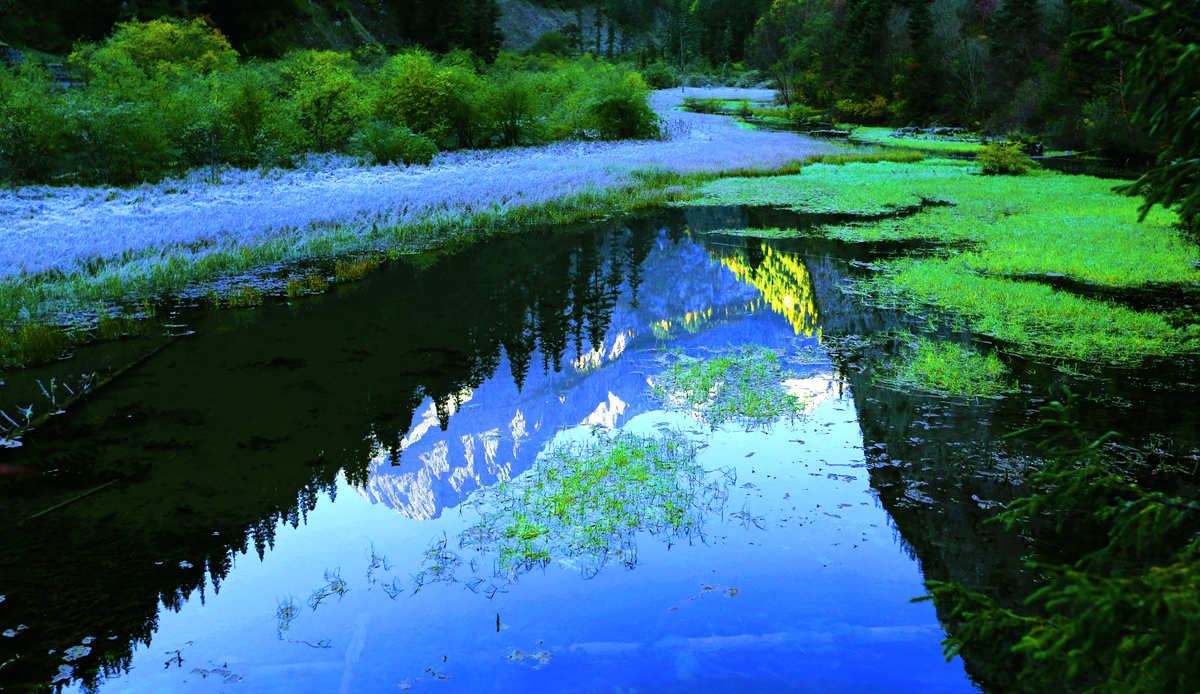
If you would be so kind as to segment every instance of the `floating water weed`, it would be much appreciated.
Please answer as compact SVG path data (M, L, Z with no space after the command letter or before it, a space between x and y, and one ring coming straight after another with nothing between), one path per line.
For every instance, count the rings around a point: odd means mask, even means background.
M801 175L764 179L726 179L704 184L700 201L711 204L785 204L806 212L850 212L878 214L927 200L951 201L954 207L930 207L914 216L871 223L822 227L818 233L847 241L926 240L963 243L934 258L906 258L884 262L881 271L858 286L877 302L927 315L935 311L976 333L998 338L1032 354L1104 363L1135 364L1148 358L1195 352L1188 327L1171 325L1160 314L1134 311L1112 303L1093 300L1030 281L1042 278L1067 278L1079 284L1115 289L1167 284L1195 285L1200 283L1200 251L1179 234L1176 214L1155 208L1145 220L1138 221L1137 201L1113 193L1111 181L1039 171L1020 177L982 177L976 164L932 159L918 164L882 163L807 167Z
M94 334L97 339L104 340L115 340L134 335L145 334L150 326L149 322L156 316L156 308L149 302L142 302L139 313L135 315L128 314L102 305L97 308L97 320Z
M313 591L309 598L308 603L309 607L315 611L323 601L335 595L341 598L349 591L349 587L346 581L342 578L337 570L327 570L324 574L325 584Z
M463 560L459 555L448 549L448 539L444 536L432 544L429 549L425 552L421 570L414 578L415 587L413 593L419 592L421 588L428 584L442 582L452 583L458 580L455 574L457 568L463 564Z
M701 533L706 514L719 509L726 497L722 484L710 484L703 469L695 461L697 446L676 433L653 437L620 432L615 434L600 433L586 442L556 446L544 454L529 472L476 494L481 519L459 535L460 547L491 556L494 576L508 580L555 560L570 562L586 575L593 575L615 560L630 568L637 564L637 533L645 532L667 538L691 538ZM427 552L424 573L443 581L448 572L464 564L439 541ZM497 585L484 589L484 581L475 576L467 585L477 592L496 593Z
M800 399L784 390L782 384L785 379L777 352L764 347L742 345L705 360L688 357L677 352L669 356L670 364L667 369L652 378L651 393L668 407L688 411L714 428L726 422L735 421L758 427L766 427L782 418L799 416L803 404Z
M277 634L281 640L284 634L290 627L292 623L299 615L299 610L291 596L279 602L276 612L277 630Z
M865 153L845 155L816 155L807 159L805 164L825 164L835 166L841 166L858 163L869 164L884 162L899 163L914 163L922 161L927 157L924 153L908 151L910 152L897 152Z

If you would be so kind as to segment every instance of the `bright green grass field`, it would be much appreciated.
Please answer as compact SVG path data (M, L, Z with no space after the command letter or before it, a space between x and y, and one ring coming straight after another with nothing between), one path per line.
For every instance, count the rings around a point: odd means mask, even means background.
M1018 344L1022 351L1089 361L1121 363L1196 350L1195 336L1171 327L1160 314L1136 311L1008 277L1014 275L1057 273L1084 282L1126 289L1151 283L1200 284L1200 251L1174 228L1175 213L1156 208L1142 223L1137 220L1139 200L1113 193L1114 181L1040 171L1021 176L981 176L974 164L941 160L916 163L889 163L806 166L800 174L770 178L716 180L704 185L695 204L781 204L801 211L876 214L929 199L953 203L952 207L930 208L910 218L823 228L821 234L849 241L921 239L969 242L944 256L899 259L883 264L883 271L866 283L866 289L883 302L925 312L931 304L961 318L971 330Z

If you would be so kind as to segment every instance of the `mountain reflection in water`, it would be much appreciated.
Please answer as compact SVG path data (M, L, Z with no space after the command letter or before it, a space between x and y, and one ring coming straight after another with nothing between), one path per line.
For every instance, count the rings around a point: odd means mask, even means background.
M197 334L175 342L71 413L34 432L20 449L0 451L0 463L36 466L53 474L5 483L2 518L9 526L102 483L120 482L21 526L0 555L0 628L28 626L0 643L0 680L26 690L57 680L90 688L109 678L137 683L141 665L125 675L173 613L190 614L240 574L251 551L268 566L280 534L323 537L311 517L347 490L410 519L439 523L475 491L522 474L563 431L580 426L621 427L661 409L648 393L647 377L660 369L659 351L667 347L698 355L745 342L821 356L791 365L787 389L806 396L810 412L845 395L819 345L823 332L853 330L866 318L836 291L841 264L827 255L808 257L763 241L705 241L685 229L708 224L704 210L631 219L601 227L504 239L460 254L391 265L357 284L290 305L191 317ZM798 648L794 634L764 641L766 650ZM921 650L936 655L939 635L920 628ZM745 533L758 533L759 517L743 508ZM734 641L689 642L688 648L728 648ZM951 691L965 686L958 666L945 680ZM336 540L309 547L313 557L333 551ZM203 679L223 671L220 662L202 666ZM852 418L838 436L858 436ZM645 569L647 576L668 585L670 580Z

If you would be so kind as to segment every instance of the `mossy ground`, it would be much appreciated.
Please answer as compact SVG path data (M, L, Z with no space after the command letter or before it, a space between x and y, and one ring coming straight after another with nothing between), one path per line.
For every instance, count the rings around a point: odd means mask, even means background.
M781 204L801 211L876 214L930 200L948 203L913 216L854 225L824 227L815 233L848 241L931 240L964 243L939 257L907 257L881 263L880 272L862 283L862 289L880 302L920 313L938 313L969 329L1014 344L1019 351L1089 362L1135 364L1147 358L1195 352L1195 328L1173 327L1163 315L1091 299L1020 278L1060 276L1084 283L1119 289L1155 284L1200 285L1200 249L1180 235L1173 212L1155 208L1145 220L1138 221L1138 201L1112 192L1114 181L1040 171L1021 176L981 176L974 164L938 160L915 163L854 163L843 166L812 165L793 175L768 178L729 178L703 184L698 204Z

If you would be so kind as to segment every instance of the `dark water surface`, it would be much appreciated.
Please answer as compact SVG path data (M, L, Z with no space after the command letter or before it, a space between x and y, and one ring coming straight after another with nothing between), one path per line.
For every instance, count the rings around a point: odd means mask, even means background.
M401 262L326 295L257 309L184 316L196 334L183 336L0 455L0 465L36 471L0 479L4 535L0 562L0 681L6 691L97 689L101 692L350 692L411 690L457 692L974 692L962 660L945 662L938 643L946 635L931 603L912 603L926 578L959 580L974 588L1027 590L1019 541L981 524L993 499L1010 498L1021 453L997 455L996 437L1029 421L1029 395L975 405L912 397L875 387L866 371L826 350L829 335L867 335L897 324L897 317L866 310L838 288L857 261L896 250L813 241L773 242L698 234L697 229L779 224L762 210L700 209L494 242L458 255ZM702 524L686 537L639 532L617 559L599 565L566 551L512 581L497 574L495 548L464 548L459 541L481 512L478 493L524 473L549 446L589 440L612 428L645 434L671 429L704 446L697 459L706 471ZM662 369L666 349L700 357L745 342L779 349L789 373L785 386L807 400L805 417L761 430L707 426L681 413L666 413L649 394L647 379ZM1099 418L1152 421L1195 441L1195 427L1176 399L1154 398L1162 383L1134 381ZM57 369L86 370L91 360L131 359L163 343L148 341L101 348ZM1093 389L1109 394L1115 382L1099 380Z

